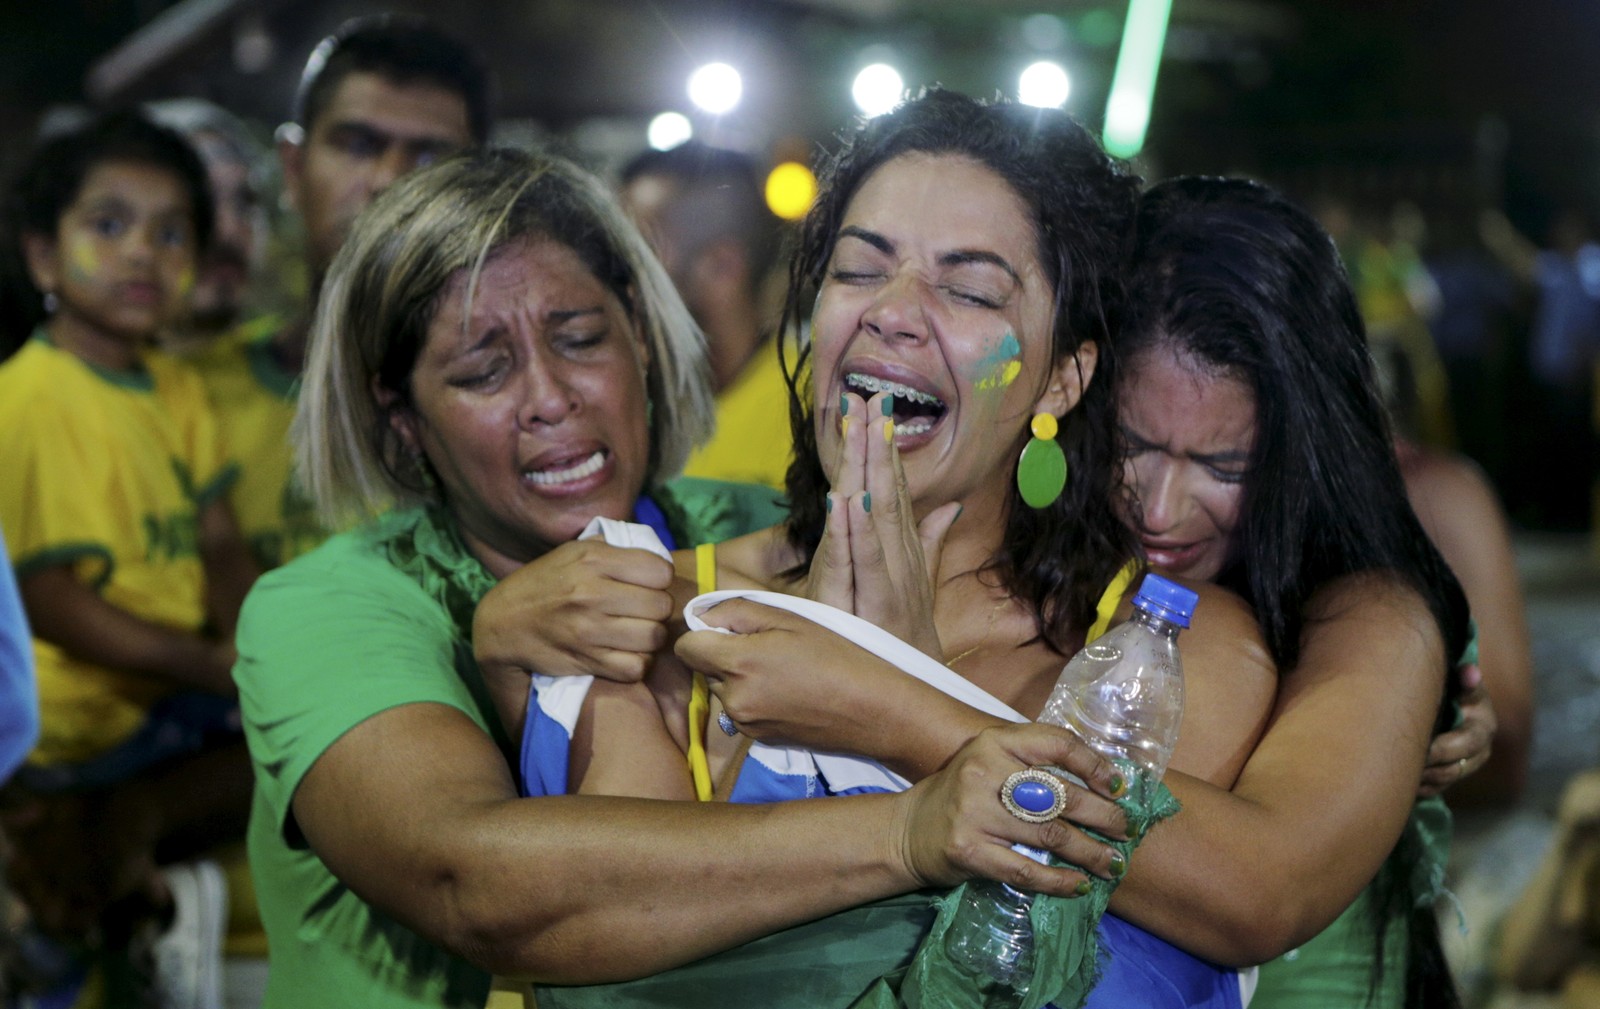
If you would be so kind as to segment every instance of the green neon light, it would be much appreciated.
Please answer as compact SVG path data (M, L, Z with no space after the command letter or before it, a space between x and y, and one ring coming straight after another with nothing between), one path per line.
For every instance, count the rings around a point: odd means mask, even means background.
M1107 150L1118 157L1131 158L1143 148L1149 122L1156 80L1167 31L1172 0L1130 0L1125 28L1107 104L1103 139Z

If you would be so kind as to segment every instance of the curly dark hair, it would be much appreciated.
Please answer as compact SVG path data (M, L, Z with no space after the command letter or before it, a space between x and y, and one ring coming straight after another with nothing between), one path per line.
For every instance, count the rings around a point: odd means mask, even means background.
M845 212L862 185L883 165L906 153L960 156L977 162L1000 176L1027 208L1033 222L1039 260L1053 292L1052 364L1061 362L1088 341L1097 344L1099 364L1078 406L1062 423L1058 437L1068 459L1070 478L1062 497L1044 510L1028 508L1011 480L1002 548L986 567L1010 593L1033 604L1041 638L1063 655L1078 647L1103 588L1137 551L1137 543L1113 511L1112 497L1120 483L1120 463L1115 444L1116 416L1113 342L1123 304L1122 268L1140 180L1106 153L1089 132L1063 112L998 101L985 103L948 90L933 89L862 125L822 168L819 197L806 217L792 263L784 325L797 332L830 259ZM821 538L828 482L818 457L811 402L807 398L810 348L806 345L792 362L784 355L796 456L787 474L789 540L803 558L795 573L805 569Z

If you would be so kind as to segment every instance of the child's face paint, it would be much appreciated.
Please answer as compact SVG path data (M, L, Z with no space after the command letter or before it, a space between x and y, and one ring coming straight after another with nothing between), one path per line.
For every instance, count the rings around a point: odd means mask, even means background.
M84 232L76 232L67 238L67 255L69 267L69 277L80 283L91 283L100 271L102 263L93 238Z
M76 199L59 218L52 265L41 280L54 290L61 304L56 317L69 325L83 326L122 342L148 342L181 311L195 282L196 265L193 219L187 192L177 175L162 167L133 162L106 162L91 168Z
M978 363L974 388L979 391L994 391L1006 389L1019 377L1022 369L1021 348L1014 333L1007 332L996 348Z

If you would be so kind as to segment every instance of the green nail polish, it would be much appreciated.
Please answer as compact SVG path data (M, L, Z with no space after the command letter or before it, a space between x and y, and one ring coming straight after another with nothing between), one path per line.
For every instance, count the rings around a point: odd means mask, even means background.
M840 412L841 416L848 414L849 407L847 394L841 392L840 399Z
M1114 853L1111 858L1109 867L1112 877L1119 878L1125 874L1127 866L1125 857L1120 853Z
M864 512L870 514L871 512L871 496L870 492L863 493L862 503Z
M1126 780L1119 774L1114 774L1111 779L1110 783L1111 793L1113 797L1120 797L1126 789Z
M833 501L830 495L829 497L825 498L825 508L826 512L831 514L833 507Z
M894 404L892 396L885 396L881 401L881 408L883 416L888 417L893 417L893 412Z
M1075 888L1074 895L1080 897L1088 895L1091 890L1091 883L1086 879L1080 881Z

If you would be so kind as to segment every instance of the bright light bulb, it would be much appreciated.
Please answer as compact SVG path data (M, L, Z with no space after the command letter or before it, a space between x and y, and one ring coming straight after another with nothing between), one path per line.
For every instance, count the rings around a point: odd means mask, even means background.
M765 183L765 197L769 208L779 217L785 220L799 220L809 210L817 191L817 181L811 170L803 164L791 161L777 165L770 173Z
M864 68L856 75L852 87L852 97L862 113L869 117L874 117L890 111L900 102L904 93L904 82L899 72L892 66L882 63L874 63Z
M691 74L688 81L688 94L692 101L703 110L714 115L725 114L737 106L742 96L742 78L735 68L725 63L711 63L700 67Z
M647 128L647 142L652 149L664 151L678 146L692 138L693 126L689 119L681 113L669 111L658 114L652 119Z
M1062 107L1070 93L1070 79L1067 73L1059 64L1049 61L1040 61L1030 65L1019 75L1018 98L1021 103L1035 107L1052 108Z

